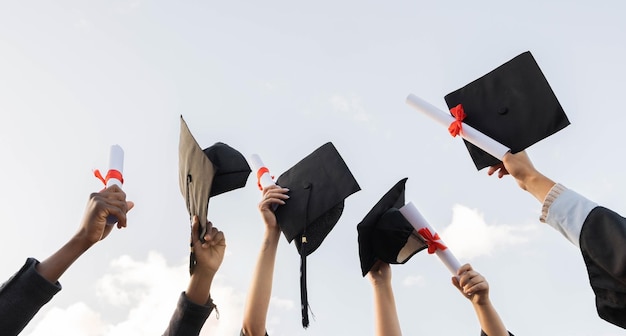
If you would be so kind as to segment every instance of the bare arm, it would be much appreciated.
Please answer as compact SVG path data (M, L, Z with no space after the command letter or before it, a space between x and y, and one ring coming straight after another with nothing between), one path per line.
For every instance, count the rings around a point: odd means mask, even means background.
M244 310L244 315L242 327L243 333L247 336L265 335L266 331L266 319L270 301L272 288L275 260L280 233L275 216L272 209L273 204L285 204L284 200L288 199L288 189L281 188L276 186L271 186L263 189L263 198L259 204L259 210L263 218L266 227L261 248L258 257L252 280L249 289Z
M471 301L481 327L484 332L490 336L508 336L509 334L505 326L491 302L489 298L489 285L485 278L480 274L472 269L471 265L465 263L458 271L459 278L453 276L452 281L453 285L467 298Z
M81 225L77 233L63 246L56 252L36 266L36 270L46 279L54 284L74 262L85 252L92 246L102 239L106 238L114 226L106 224L106 218L110 215L117 217L118 221L117 225L118 229L126 227L126 213L135 205L131 202L127 202L125 193L119 187L114 185L100 192L91 194Z
M526 152L523 151L515 154L508 153L504 156L502 164L490 167L488 174L492 176L497 170L499 179L509 174L515 178L520 188L527 191L537 199L540 203L544 202L546 196L555 184L556 183L536 170Z
M379 261L371 269L368 274L374 293L375 332L374 335L379 336L397 336L401 335L401 331L398 317L395 302L391 281L391 272L389 264Z
M191 244L196 258L197 264L191 277L186 293L187 298L192 302L201 305L205 305L210 297L210 291L212 282L223 260L226 246L224 234L216 228L209 222L207 226L210 227L204 237L205 243L200 242L198 235L200 223L196 215L193 220Z

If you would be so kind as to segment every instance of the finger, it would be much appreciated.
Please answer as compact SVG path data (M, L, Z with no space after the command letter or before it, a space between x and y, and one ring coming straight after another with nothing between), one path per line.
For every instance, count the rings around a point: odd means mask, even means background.
M123 200L123 202L126 198L126 193L120 188L116 185L113 185L103 190L100 194L109 199L114 199Z
M105 211L106 213L105 218L111 215L112 216L116 217L118 221L118 225L117 223L118 228L125 227L127 226L127 223L126 212L118 207L110 205L106 207Z
M466 289L467 289L481 282L484 282L484 278L481 275L474 272L471 276L467 281L463 283L463 287Z
M101 240L105 239L110 233L112 231L113 227L113 225L106 225L104 228L103 233L100 239Z
M266 199L276 198L279 199L287 199L291 197L285 192L271 192L264 195L265 200ZM288 189L283 189L286 190Z
M457 275L459 275L459 276L468 271L471 271L472 269L471 265L466 263L467 264L462 265L457 271Z
M462 289L459 283L459 279L456 277L452 277L451 280L452 284L459 290L462 291Z
M210 228L207 228L207 231L204 237L204 239L207 243L208 242L215 240L215 237L219 231L217 228L211 226Z
M194 215L192 219L191 245L193 246L197 243L199 239L198 234L199 236L199 231L200 227L199 220L197 215Z
M491 166L488 171L487 173L490 177L496 170L497 172L498 168L494 166Z
M465 291L466 294L471 295L484 291L489 288L486 282L480 282L478 283L468 287Z
M264 196L268 193L274 191L272 190L280 189L282 188L277 185L272 185L265 187L262 191L262 195Z
M459 281L461 286L464 287L468 285L477 274L475 271L469 270L471 271L467 271L461 275Z
M133 209L135 205L135 203L131 201L126 201L127 212Z
M224 246L226 245L224 233L223 232L218 230L217 234L214 236L213 237L211 243L212 246L221 245L219 246Z

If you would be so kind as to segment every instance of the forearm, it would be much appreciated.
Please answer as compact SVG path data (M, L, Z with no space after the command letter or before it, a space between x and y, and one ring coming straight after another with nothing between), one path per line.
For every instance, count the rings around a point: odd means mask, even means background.
M248 336L265 335L266 319L271 295L276 254L278 243L280 236L280 230L277 228L266 230L264 235L263 244L261 248L249 290L244 311L243 328L244 333Z
M488 336L508 336L509 334L504 324L500 318L497 312L489 300L487 303L479 304L474 302L473 306L482 329Z
M390 283L378 284L373 285L374 295L375 331L375 336L394 336L401 335L401 331L394 298L393 291Z
M521 182L525 185L525 189L532 195L541 203L543 203L547 195L552 188L556 183L550 179L539 172L535 172L527 177Z
M64 273L83 253L89 249L91 245L83 240L78 238L75 236L70 240L56 252L35 267L37 271L43 277L52 283L55 283Z
M204 305L209 300L210 296L210 292L212 281L214 277L214 274L202 274L199 272L195 272L191 276L189 284L187 289L185 293L187 298L192 302L199 305Z

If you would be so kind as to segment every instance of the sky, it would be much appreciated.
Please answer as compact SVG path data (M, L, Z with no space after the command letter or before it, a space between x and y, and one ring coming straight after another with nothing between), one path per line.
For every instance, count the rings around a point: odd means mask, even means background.
M102 188L91 170L106 169L110 144L119 144L125 151L124 190L136 206L129 214L128 228L114 232L83 255L60 279L63 289L31 322L22 335L157 335L164 331L180 294L186 287L189 227L185 205L177 184L179 116L183 115L201 148L223 141L247 156L257 153L276 177L327 141L335 145L363 190L347 198L343 215L319 249L308 258L308 298L314 316L307 331L301 328L299 304L299 258L294 245L280 238L267 328L270 335L373 335L372 286L360 273L356 225L387 190L407 176L406 196L439 233L461 263L469 263L489 280L491 299L509 330L516 335L623 335L623 330L599 319L580 251L553 229L538 221L541 205L508 177L499 180L475 169L461 141L404 102L411 92L445 110L444 96L525 51L531 51L572 123L569 127L527 149L536 167L544 174L606 207L626 214L621 195L626 183L620 168L625 163L619 147L625 118L620 107L626 73L624 3L617 1L372 1L230 1L226 2L121 0L67 1L7 1L0 3L0 173L4 178L0 215L2 221L0 279L8 279L30 256L43 260L67 241L79 225L89 194ZM237 335L241 326L244 301L264 228L257 206L261 195L251 174L245 187L211 199L208 218L226 234L227 253L210 293L220 310L207 320L201 335ZM406 335L479 335L479 326L470 303L451 285L450 273L435 256L419 252L404 265L392 265L394 293L402 331Z

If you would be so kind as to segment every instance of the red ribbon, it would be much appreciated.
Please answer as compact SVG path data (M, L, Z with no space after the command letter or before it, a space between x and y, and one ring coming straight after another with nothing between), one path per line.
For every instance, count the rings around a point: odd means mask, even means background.
M97 169L95 170L94 171L94 176L97 178L106 186L109 180L109 179L113 178L118 180L123 184L124 180L121 172L117 170L113 169L109 170L106 175L106 177L103 177L99 170Z
M450 133L453 137L456 137L462 130L462 121L465 119L466 115L463 108L462 104L459 104L451 109L450 110L451 114L455 117L455 121L453 121L450 125L448 129Z
M261 167L257 172L257 183L259 190L261 190L263 189L261 183L261 178L265 173L269 173L269 169L266 167ZM271 176L272 179L274 179L274 176Z
M418 232L424 239L428 247L428 253L431 254L435 253L436 250L444 250L448 248L444 245L444 244L440 242L440 238L436 232L434 235L434 237L428 228L422 228L418 230Z

